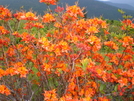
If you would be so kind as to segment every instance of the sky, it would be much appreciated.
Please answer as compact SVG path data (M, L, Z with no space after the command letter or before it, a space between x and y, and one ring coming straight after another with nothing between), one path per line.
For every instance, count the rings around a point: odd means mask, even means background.
M121 3L128 4L132 6L134 6L134 0L97 0L100 1L107 1L115 3Z

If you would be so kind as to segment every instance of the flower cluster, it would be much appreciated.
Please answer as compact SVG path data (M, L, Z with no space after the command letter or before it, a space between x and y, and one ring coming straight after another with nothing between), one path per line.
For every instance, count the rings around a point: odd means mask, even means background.
M38 101L94 101L112 101L117 100L118 96L123 101L129 101L133 100L134 78L134 48L134 38L125 32L131 33L128 31L133 28L134 23L130 19L126 19L120 22L127 29L120 30L121 36L118 34L114 35L110 28L112 27L106 21L99 18L89 18L85 19L83 11L78 5L73 5L71 6L66 6L65 12L63 8L58 6L55 10L54 14L49 12L42 16L36 16L36 14L30 11L26 12L21 11L14 14L14 20L9 20L12 19L10 10L2 6L0 9L0 19L2 23L0 27L0 83L1 81L0 89L0 93L5 101L12 100L22 100L29 101L33 100ZM40 0L40 2L43 2L49 5L50 4L55 5L57 2L57 0ZM120 29L121 26L116 26ZM8 23L6 22L8 19Z

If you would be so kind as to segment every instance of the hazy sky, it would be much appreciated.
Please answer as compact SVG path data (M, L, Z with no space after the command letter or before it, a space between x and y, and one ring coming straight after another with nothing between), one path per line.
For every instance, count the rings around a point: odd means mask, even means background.
M115 3L121 3L128 4L132 6L134 6L134 0L97 0L100 1L109 1Z

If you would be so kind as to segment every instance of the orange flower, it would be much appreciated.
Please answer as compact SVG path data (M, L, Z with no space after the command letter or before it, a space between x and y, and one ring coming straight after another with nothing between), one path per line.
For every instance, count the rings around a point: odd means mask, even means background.
M34 36L29 34L30 33L25 32L23 33L22 33L20 37L23 39L20 41L25 41L27 43L34 41L35 37Z
M84 13L82 11L84 10L82 9L76 5L72 5L74 6L68 6L66 7L66 11L71 17L75 17L79 16L84 17Z
M98 33L99 31L96 27L92 26L88 28L86 32L87 33L90 35L91 34Z
M44 92L44 101L58 101L57 95L56 94L56 90L54 88L53 90L47 91Z
M129 79L125 78L121 77L121 79L117 81L119 82L121 87L126 86L127 86L128 80Z
M55 22L54 26L58 28L62 28L62 27L61 23L57 22Z
M126 25L127 25L127 26L132 24L132 21L130 19L126 19L121 22Z
M47 64L48 63L43 63L43 67L42 65L44 71L50 72L51 70L51 65Z
M57 47L54 51L56 55L56 56L60 56L61 55L61 51L60 48Z
M43 22L46 23L54 22L55 20L55 19L52 14L47 13L47 15L46 13L43 17Z
M92 35L90 36L89 37L86 41L87 42L89 42L92 47L92 51L98 51L101 47L101 42L99 38L95 36Z
M9 67L11 68L6 69L5 73L7 74L5 75L11 75L11 76L19 74L20 73L16 70L18 69L13 68Z
M58 0L40 0L40 3L44 2L45 3L48 5L52 4L50 5L56 5L56 4Z
M10 39L7 37L3 37L3 39L0 39L0 47L4 46L8 46L10 43Z
M19 72L21 78L22 77L26 77L26 75L28 72L28 70L24 67L20 67L16 70Z
M74 90L76 86L77 85L73 82L69 83L68 87L68 91L71 91L69 92L73 91L74 91Z
M7 52L8 56L13 57L11 56L15 56L15 49L13 47L9 47Z
M134 76L132 79L132 85L134 85Z
M0 20L4 20L7 21L11 19L12 15L10 11L6 8L4 8L4 7L0 5Z
M105 35L110 34L107 30L104 30L104 33Z
M34 27L34 24L31 22L27 22L26 24L25 22L25 26L24 29L30 29Z
M6 94L7 96L11 94L10 90L4 85L0 85L0 93L2 94Z
M0 78L4 76L5 75L5 71L2 69L0 69Z
M116 44L112 41L106 41L108 42L104 42L104 45L108 46L113 49L117 50L118 48Z
M59 64L58 62L56 67L63 70L63 71L67 72L68 70L67 66L66 65L66 64L60 62Z
M44 26L40 23L35 23L33 26L37 28L43 28Z
M61 12L65 9L63 7L57 6L57 9L56 7L55 12Z
M64 22L65 21L73 21L77 19L79 18L77 17L84 17L84 13L83 12L82 13L83 9L79 9L81 8L76 5L72 5L74 6L68 6L66 7L66 11L63 15Z
M58 45L61 49L62 52L68 52L66 51L70 49L67 42L65 41L60 41Z
M8 34L10 32L7 30L2 26L0 26L0 35L3 34L1 35L6 34Z
M99 97L97 101L109 101L111 100L105 97Z
M21 20L25 15L25 13L23 12L17 12L19 13L15 13L14 16L16 19Z
M134 45L134 39L129 36L125 36L121 42L123 43L122 46L125 47L129 45Z
M24 20L37 21L38 20L38 16L37 18L34 13L30 12L24 13L25 12L20 12L13 15L19 20Z

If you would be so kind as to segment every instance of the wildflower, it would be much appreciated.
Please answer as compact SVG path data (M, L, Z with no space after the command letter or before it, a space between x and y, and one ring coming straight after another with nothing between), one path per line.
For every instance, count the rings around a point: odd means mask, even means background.
M0 26L0 35L3 34L8 34L10 32L3 27L4 26Z
M19 72L21 78L22 77L26 77L27 72L28 74L28 69L27 71L26 67L20 67L16 70Z
M0 93L2 94L6 94L7 96L11 94L10 90L4 85L0 85Z
M47 13L47 15L46 13L43 17L43 22L46 23L54 22L55 20L55 19L52 14Z
M56 90L54 88L53 90L47 91L45 91L43 95L44 95L44 101L58 101L58 99L56 95Z
M5 75L5 71L2 69L0 69L0 78L4 76Z
M65 9L63 7L57 6L57 9L56 7L55 12L61 12Z
M35 23L33 26L37 28L43 28L43 25L40 23Z
M45 3L48 5L52 4L50 5L56 5L56 4L58 0L40 0L40 3L44 2Z
M15 14L14 13L14 17L15 17L19 20L23 20L36 21L38 20L38 16L37 18L36 15L34 13L30 12L25 13L23 12L19 12Z
M11 19L12 15L10 11L8 11L10 10L2 6L0 6L0 20L4 20L7 21Z
M108 42L104 42L104 45L108 46L113 49L117 50L118 48L116 44L112 41L106 41Z

